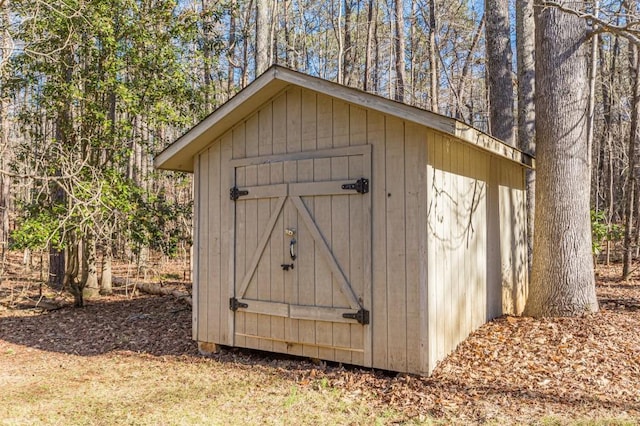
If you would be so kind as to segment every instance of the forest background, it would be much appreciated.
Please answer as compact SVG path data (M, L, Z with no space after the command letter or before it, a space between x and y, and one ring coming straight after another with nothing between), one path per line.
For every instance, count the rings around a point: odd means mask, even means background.
M23 249L27 265L35 256L45 260L47 280L53 287L70 289L81 306L86 295L111 293L111 262L115 258L146 268L150 252L182 257L188 262L191 243L192 188L189 175L155 171L151 165L154 155L252 81L271 62L456 118L533 154L535 149L533 1L423 0L0 0L0 218L1 268L9 249ZM591 178L591 219L594 255L601 261L625 259L625 275L640 246L639 219L638 121L640 88L638 74L639 0L576 3L566 13L583 20L588 28L590 94L588 156ZM539 2L539 6L562 8L565 2Z

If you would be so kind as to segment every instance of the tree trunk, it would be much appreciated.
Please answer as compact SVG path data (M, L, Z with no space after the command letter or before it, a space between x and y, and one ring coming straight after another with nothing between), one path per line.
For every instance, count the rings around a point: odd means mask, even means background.
M374 88L373 84L374 60L375 53L374 48L375 38L375 34L377 30L377 0L369 0L368 7L367 40L365 58L365 70L364 83L363 87L364 91L371 91L375 92L377 88Z
M99 288L97 274L97 257L95 237L89 235L82 239L82 271L81 280L83 287L83 298L91 298L97 296L99 293Z
M598 176L596 182L597 188L595 198L595 202L596 210L600 210L600 204L607 207L607 232L611 233L614 210L614 183L613 160L613 153L612 142L613 144L612 113L613 106L612 99L613 87L615 83L614 75L616 71L618 44L618 37L614 35L611 58L608 73L605 67L605 56L602 51L604 49L600 43L600 67L602 99L603 119L603 127L601 132L599 156ZM611 242L607 237L606 248L606 264L610 265L611 246Z
M397 79L393 79L393 75L396 64L396 61L393 60L393 58L389 57L387 62L386 73L387 78L391 81L387 81L387 97L391 99L395 99L395 94L396 92L395 87L397 83ZM388 24L388 34L395 34L395 27L394 20L389 19ZM391 16L394 12L388 8L387 13ZM395 42L394 44L394 50L396 47ZM391 53L390 56L394 56Z
M2 253L2 259L3 265L8 246L9 236L9 215L11 191L10 192L11 179L3 172L0 176L0 219L1 223L0 230L0 241ZM9 163L9 134L8 136L9 126L8 114L9 102L6 98L0 99L0 170L7 170Z
M234 87L235 60L236 28L236 23L237 5L236 0L231 0L229 7L229 33L227 57L228 62L227 67L227 82L226 89L229 97L230 97Z
M0 218L1 222L0 231L1 257L2 267L4 268L8 247L9 235L9 215L11 191L10 192L11 179L3 173L0 176ZM9 15L10 1L0 5L0 25L4 29L3 33L0 37L2 41L0 48L0 77L4 81L6 75L5 71L8 60L13 52L14 44L8 30L10 20ZM9 115L10 99L4 96L0 100L0 170L6 170L9 163L9 128L10 130Z
M336 16L334 20L332 17L332 23L337 43L337 84L343 84L344 72L344 37L342 27L343 16L342 13L342 0L338 0L337 13L334 7L334 2L331 0L332 16ZM328 52L328 45L326 49Z
M182 291L168 287L163 287L161 283L159 284L144 282L136 282L135 285L136 289L144 293L155 295L159 295L163 296L167 295L171 295L180 301L192 306L193 303L192 298L189 292Z
M593 170L593 145L595 121L595 90L597 70L598 48L598 34L596 31L591 38L591 51L589 71L589 100L587 128L587 143L589 159L588 162L590 170ZM599 8L599 0L594 0L594 13L597 17Z
M428 50L430 97L430 107L433 112L439 112L439 89L438 54L437 39L436 41L437 28L435 0L429 0L429 34Z
M52 246L51 246L49 250L49 277L48 281L49 285L54 289L59 290L63 289L64 285L65 271L65 254L64 250L60 250Z
M516 32L517 54L518 84L518 144L521 150L535 156L535 101L534 97L535 91L535 29L533 0L516 0ZM532 268L535 203L535 172L527 169L526 176L527 224L527 244L529 275Z
M354 55L351 36L351 31L352 9L351 0L345 0L344 3L345 12L344 27L344 35L343 51L344 49L342 71L343 75L342 80L345 85L349 86L352 84L351 79L353 65Z
M203 69L202 68L205 102L205 108L207 113L211 112L213 108L213 103L212 94L213 90L211 78L211 74L213 62L212 58L213 52L213 34L214 28L212 4L211 0L201 0L202 15L203 17L202 23L203 35L202 39Z
M58 248L50 245L50 261L49 282L52 287L61 289L69 285L67 274L69 268L68 261L68 256ZM55 135L58 142L63 145L71 145L71 141L73 137L73 124L70 100L66 99L56 110L55 125ZM70 48L65 48L62 54L64 64L62 69L63 79L66 84L70 84L72 75L74 58L73 53ZM62 205L68 203L63 189L59 184L55 183L52 187L51 199L53 203ZM62 173L58 170L54 173L59 176ZM73 237L69 237L72 241L72 246L75 242Z
M404 4L403 0L395 0L395 70L396 74L395 97L394 95L395 101L404 102L405 93L406 71L405 46L404 23Z
M134 144L132 152L133 158L133 175L132 173L134 183L139 186L142 186L144 181L144 175L142 174L143 164L143 149L141 141L134 139L133 145ZM139 122L143 120L139 117L135 117L135 122ZM142 138L141 133L138 137Z
M111 244L107 243L104 249L103 258L101 279L100 282L100 295L111 295L113 292L112 286L113 282L112 269L112 253Z
M285 1L283 5L283 27L285 46L284 52L285 54L285 62L286 66L292 69L295 69L295 62L294 55L295 51L292 46L291 35L291 30L289 14L290 12L290 1Z
M256 77L262 74L269 66L270 38L270 27L269 16L270 0L256 0L257 17L256 18L256 34L255 71Z
M279 17L277 15L277 4L278 0L272 0L272 3L269 9L269 20L270 24L269 33L269 43L270 49L268 63L270 67L270 65L279 63L278 58L278 47L276 25L279 21Z
M69 288L70 291L74 297L74 306L79 307L84 307L84 296L83 292L84 284L82 281L78 281L77 278L79 271L79 245L74 236L69 238L68 246L65 250L66 265L64 275L64 286Z
M536 142L537 159L536 204L533 267L528 299L524 314L530 316L573 316L598 310L591 252L590 205L590 179L586 135L588 99L587 60L584 46L587 33L586 20L551 7L542 7L542 0L536 0Z
M1 211L0 244L2 244L2 265L4 266L5 257L8 247L10 194L11 179L3 173L0 177L0 207ZM8 61L13 52L14 44L8 29L10 20L9 16L10 6L10 2L0 2L0 25L4 32L0 37L1 41L0 52L0 77L3 81L7 77L5 72ZM10 99L4 96L0 100L0 170L6 170L9 163L9 131L10 127L8 110L10 106Z
M514 146L514 99L512 77L512 58L508 0L485 0L486 36L487 63L486 64L488 80L489 102L489 131L491 135L509 144Z
M630 46L629 59L629 71L630 77L633 87L633 98L631 116L631 123L629 131L628 144L628 159L629 163L628 172L628 187L625 202L624 252L623 257L623 268L622 277L624 280L628 279L631 273L631 265L633 258L633 235L635 206L635 199L638 195L637 169L638 167L637 154L637 137L640 124L640 117L638 116L640 112L640 85L639 70L640 64L637 46Z
M455 118L464 120L464 115L463 108L467 103L466 87L470 77L471 71L473 67L473 56L480 40L481 34L482 34L485 22L485 16L484 13L474 34L470 48L466 55L457 90L457 97ZM472 118L468 122L472 122ZM533 21L533 16L530 17Z
M596 93L596 84L598 61L598 53L599 37L597 32L591 36L591 51L589 69L589 102L587 120L587 137L588 163L591 175L591 187L593 190L593 183L596 182L596 193L597 191L597 176L593 176L594 171L598 174L598 168L593 166L594 141L595 135L595 115ZM598 16L599 10L599 0L594 0L594 15ZM594 263L597 263L597 256L594 252ZM607 237L607 254L609 251L609 242ZM594 30L598 29L594 25ZM595 209L597 212L597 205Z
M241 37L243 41L242 46L242 61L240 81L240 88L243 88L247 86L249 77L249 48L250 30L249 25L252 8L252 1L250 1L245 14L244 21L245 24L242 30L242 37ZM255 65L257 66L257 62ZM256 34L257 37L257 31Z

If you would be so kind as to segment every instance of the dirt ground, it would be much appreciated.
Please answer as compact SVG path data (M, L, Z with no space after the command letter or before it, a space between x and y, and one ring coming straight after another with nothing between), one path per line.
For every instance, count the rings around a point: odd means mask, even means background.
M92 375L134 387L140 385L136 378L142 374L146 384L158 380L154 387L175 386L168 383L184 374L182 386L165 388L178 407L194 396L180 396L185 383L205 394L222 381L238 379L237 393L211 407L218 420L209 423L315 424L319 421L337 424L459 423L464 424L640 424L640 271L629 282L618 282L619 266L598 267L598 290L601 312L579 318L541 319L503 317L483 326L458 347L428 378L333 364L314 364L308 360L228 348L208 359L200 357L191 336L191 306L171 296L133 295L131 286L117 285L115 295L92 300L84 309L71 308L71 298L43 289L46 310L35 306L40 290L36 272L26 273L17 260L0 287L0 388L4 394L0 402L0 424L55 423L130 424L201 424L212 419L186 417L175 410L158 412L152 403L135 401L135 405L148 407L141 411L129 407L125 419L115 417L112 402L108 411L98 395L92 408L42 406L39 395L49 395L73 385L73 365L77 365L81 375ZM153 279L183 290L190 288L187 282L176 279L184 274L175 271ZM52 365L69 366L68 374L51 373ZM143 375L157 367L161 373L155 379ZM264 385L264 375L269 378L269 387L263 392L255 391ZM241 405L250 394L252 410ZM203 373L212 381L202 383ZM46 383L45 390L33 384ZM239 404L245 411L238 416ZM306 408L297 411L296 403Z

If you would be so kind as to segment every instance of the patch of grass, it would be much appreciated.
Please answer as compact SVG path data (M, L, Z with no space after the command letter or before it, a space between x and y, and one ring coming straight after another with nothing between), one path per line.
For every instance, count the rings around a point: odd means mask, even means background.
M329 380L325 377L322 377L321 379L317 381L318 387L320 389L328 389L330 386Z
M291 406L295 404L298 399L298 395L297 388L296 386L292 387L289 395L284 402L285 409L286 408L291 408Z
M638 426L638 419L622 418L614 418L612 419L588 420L583 421L579 421L573 424L576 426Z
M336 389L318 388L303 385L275 375L264 367L236 366L221 364L213 360L174 359L167 361L146 356L129 356L103 355L95 357L82 357L67 355L56 361L47 372L34 370L36 374L22 374L9 388L3 389L3 397L0 401L0 425L27 424L95 425L118 424L152 425L163 424L281 424L283 420L290 424L386 424L401 417L396 412L385 410L376 411L362 401ZM47 353L38 353L31 361L36 364L46 363Z
M626 417L603 419L586 419L572 420L562 419L554 416L541 418L539 424L542 426L563 426L567 425L574 426L634 426L638 424L638 420Z

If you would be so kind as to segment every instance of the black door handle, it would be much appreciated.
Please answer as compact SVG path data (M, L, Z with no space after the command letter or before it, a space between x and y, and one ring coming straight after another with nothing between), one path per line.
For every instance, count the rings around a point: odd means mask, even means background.
M294 238L293 237L290 241L290 256L292 260L295 260L297 256L296 257L295 250L295 245L297 242L298 241Z

